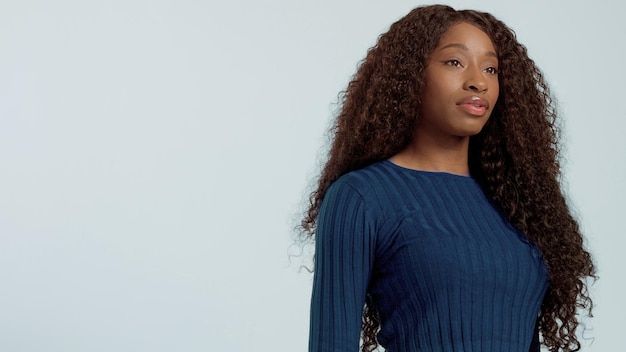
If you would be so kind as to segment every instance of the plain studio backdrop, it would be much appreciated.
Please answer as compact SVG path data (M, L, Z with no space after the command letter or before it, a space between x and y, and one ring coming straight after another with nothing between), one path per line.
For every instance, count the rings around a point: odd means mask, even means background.
M289 260L296 222L328 141L325 133L335 112L338 92L344 89L366 51L391 24L421 2L395 1L201 1L172 0L56 1L1 1L0 13L0 351L306 351L312 274L298 270L302 257ZM564 123L564 188L597 262L600 279L591 289L597 306L583 336L586 351L616 351L622 349L622 323L626 310L624 217L626 192L625 95L626 69L623 16L626 7L615 1L448 1L455 7L490 11L514 29L552 85Z

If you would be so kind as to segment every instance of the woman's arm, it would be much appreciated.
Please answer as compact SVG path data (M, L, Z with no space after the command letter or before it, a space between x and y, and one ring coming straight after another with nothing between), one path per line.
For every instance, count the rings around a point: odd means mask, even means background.
M535 330L531 344L529 352L540 352L540 348L539 333L538 324L535 325Z
M338 181L329 188L319 212L316 240L315 267L311 309L309 352L357 352L359 347L362 314L374 256L375 238L361 195L349 185Z

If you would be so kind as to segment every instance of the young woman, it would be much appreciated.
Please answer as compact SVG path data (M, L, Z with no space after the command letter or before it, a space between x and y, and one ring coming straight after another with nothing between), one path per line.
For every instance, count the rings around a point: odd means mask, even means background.
M539 351L539 340L551 351L576 351L581 347L575 334L578 324L576 308L591 308L585 278L595 274L589 253L585 251L578 225L571 215L559 185L558 138L555 122L556 116L544 78L508 26L487 13L455 10L446 6L418 7L394 24L370 50L344 94L342 108L333 129L334 140L302 227L316 242L314 283L311 308L310 351L357 351L362 337L362 351L370 351L380 344L391 352L430 351L518 352Z

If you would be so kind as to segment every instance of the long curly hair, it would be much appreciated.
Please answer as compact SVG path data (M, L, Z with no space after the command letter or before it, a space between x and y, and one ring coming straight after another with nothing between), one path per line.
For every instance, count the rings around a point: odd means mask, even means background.
M556 111L543 75L528 56L526 48L518 42L513 31L491 14L469 10L457 11L447 6L436 5L416 8L392 25L369 51L342 96L341 109L330 132L333 137L327 160L318 179L317 188L309 197L309 206L301 223L304 237L314 239L320 206L329 186L341 176L349 172L389 158L403 150L411 143L421 107L420 93L425 85L424 71L431 53L447 30L458 22L466 22L481 28L491 39L498 54L500 94L491 117L480 133L470 138L469 159L470 172L483 190L508 217L509 221L540 249L549 273L549 288L542 303L539 324L543 344L551 351L579 351L581 346L575 334L578 326L577 309L587 309L591 316L592 303L587 287L587 278L595 276L595 269L589 253L583 248L583 239L578 224L571 214L560 187L559 134ZM361 351L373 351L378 345L376 336L380 326L375 308L366 302L363 318Z

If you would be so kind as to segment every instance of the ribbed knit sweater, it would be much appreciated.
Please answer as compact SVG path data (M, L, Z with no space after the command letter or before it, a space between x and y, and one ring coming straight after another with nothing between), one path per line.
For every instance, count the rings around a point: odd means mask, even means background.
M368 299L377 310L381 324L378 340L388 352L528 352L533 341L540 306L548 286L547 272L540 253L506 218L491 202L473 178L448 173L421 171L403 168L387 160L344 175L330 186L321 205L316 236L315 268L311 310L309 351L358 352L364 303Z

